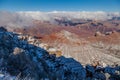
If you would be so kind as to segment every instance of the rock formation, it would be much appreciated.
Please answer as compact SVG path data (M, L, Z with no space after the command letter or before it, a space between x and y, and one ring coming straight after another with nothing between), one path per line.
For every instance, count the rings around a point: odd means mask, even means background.
M46 79L48 78L50 80L83 80L85 78L86 74L86 72L82 65L78 62L71 58L66 58L62 56L61 57L57 57L54 55L49 55L49 53L43 49L34 45L30 44L25 40L20 40L17 35L11 32L7 32L4 28L0 28L0 68L2 73L7 73L11 75L11 76L15 76L20 75L20 78L25 78L26 76L34 80Z
M0 80L15 80L19 78L21 80L21 79L38 80L77 80L103 80L107 79L112 80L120 80L120 66L116 65L114 67L110 66L104 67L97 65L93 66L91 65L87 65L84 67L78 62L72 58L65 58L64 56L56 57L56 55L52 54L50 54L45 50L33 44L29 44L26 38L25 40L19 39L18 34L12 32L8 32L7 30L2 27L0 29ZM105 74L107 73L108 75Z

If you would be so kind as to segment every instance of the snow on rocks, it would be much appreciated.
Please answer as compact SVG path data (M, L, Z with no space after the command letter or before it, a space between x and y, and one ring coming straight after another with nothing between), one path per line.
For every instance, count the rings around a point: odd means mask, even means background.
M13 52L14 55L16 55L24 51L24 50L17 47L16 47Z
M0 78L2 78L6 75L0 73Z

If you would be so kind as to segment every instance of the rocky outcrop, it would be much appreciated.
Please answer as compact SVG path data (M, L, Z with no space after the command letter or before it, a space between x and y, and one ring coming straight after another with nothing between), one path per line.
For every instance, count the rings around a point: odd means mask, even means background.
M53 80L83 80L86 76L86 72L82 65L73 59L71 58L66 58L62 56L61 57L57 57L54 55L49 55L49 53L43 49L41 48L28 43L26 40L21 40L19 39L17 34L11 32L7 32L4 28L0 28L0 71L3 73L7 73L11 75L11 76L15 76L20 75L20 78L25 78L27 76L28 78L32 78L34 80L46 79Z

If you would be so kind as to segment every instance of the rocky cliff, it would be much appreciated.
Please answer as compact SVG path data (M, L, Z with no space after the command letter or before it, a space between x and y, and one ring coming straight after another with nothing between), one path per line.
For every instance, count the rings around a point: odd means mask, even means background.
M85 70L80 63L71 58L66 58L62 56L61 57L57 57L54 55L49 55L48 52L41 48L33 45L32 44L28 44L28 42L24 40L20 40L18 37L18 34L13 33L11 32L7 32L7 30L3 28L0 28L0 68L2 73L4 73L6 72L13 76L21 75L19 76L24 77L26 77L27 76L35 80L38 80L47 78L51 80L65 80L72 79L70 80L84 79L86 75L86 71Z

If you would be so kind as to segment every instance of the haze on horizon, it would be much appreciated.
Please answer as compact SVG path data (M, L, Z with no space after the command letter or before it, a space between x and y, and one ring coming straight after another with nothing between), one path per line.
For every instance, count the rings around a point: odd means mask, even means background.
M120 0L28 0L30 1L26 0L0 0L0 11L43 11L47 12L52 11L92 11L90 12L98 11L113 12L120 12Z

